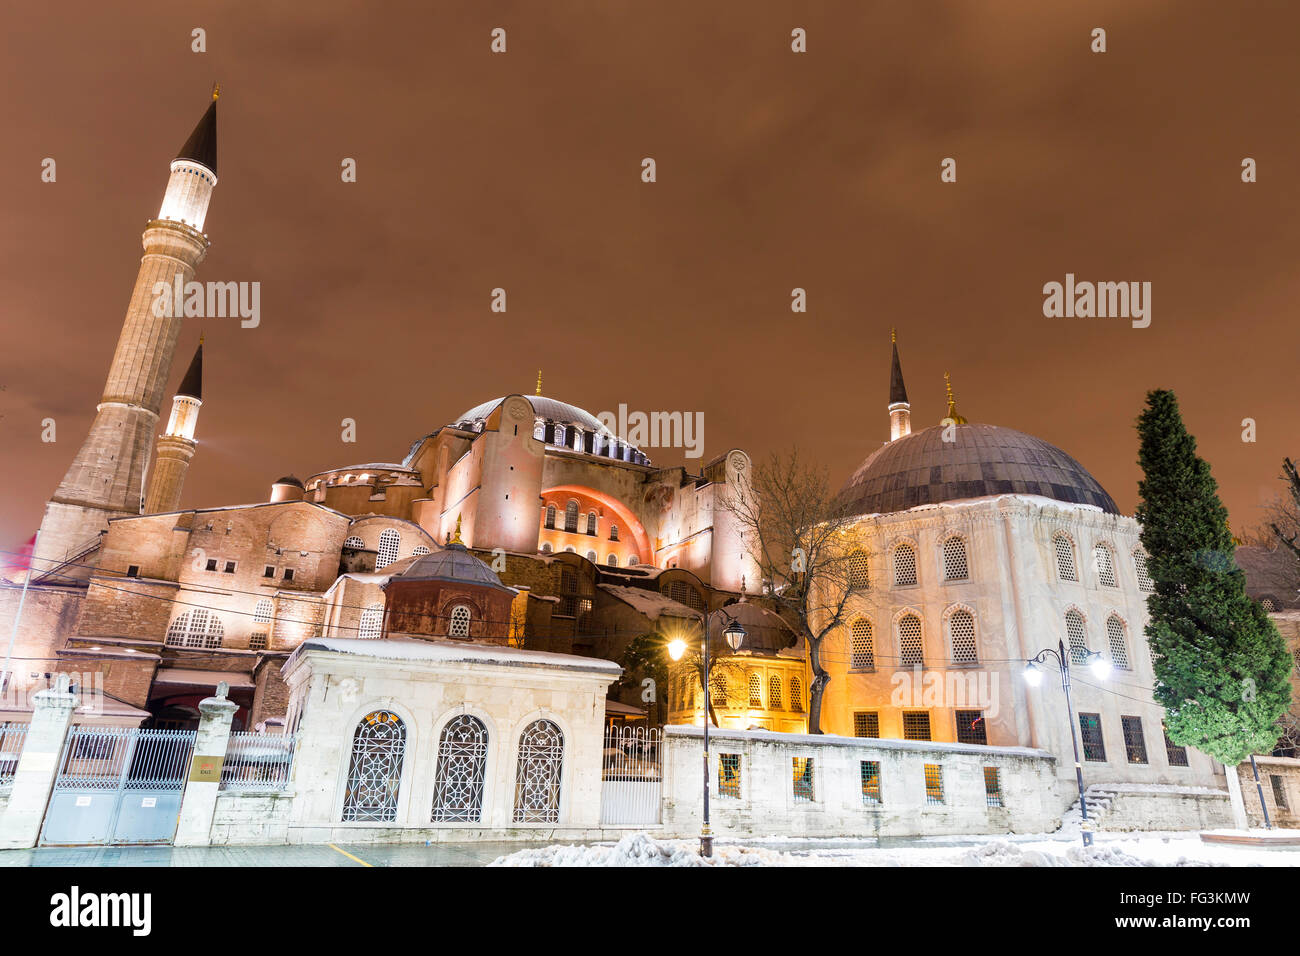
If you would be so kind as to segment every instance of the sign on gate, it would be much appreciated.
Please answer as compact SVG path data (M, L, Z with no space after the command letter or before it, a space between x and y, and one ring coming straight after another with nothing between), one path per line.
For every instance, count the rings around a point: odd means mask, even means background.
M196 733L189 731L74 726L70 732L64 748L41 835L42 845L164 843L173 840Z
M654 728L625 726L608 728L605 734L603 754L601 824L612 825L656 824L661 822L662 778L662 758L661 731Z

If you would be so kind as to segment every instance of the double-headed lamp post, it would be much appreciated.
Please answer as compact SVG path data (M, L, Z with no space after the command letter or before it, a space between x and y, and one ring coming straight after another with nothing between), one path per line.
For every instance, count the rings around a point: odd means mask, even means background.
M1062 641L1058 641L1058 649L1046 648L1026 662L1024 675L1026 682L1033 686L1041 685L1043 670L1037 665L1044 664L1050 658L1054 658L1058 664L1067 710L1067 722L1070 728L1074 755L1074 761L1081 813L1081 833L1083 845L1087 847L1092 845L1092 836L1088 819L1078 742L1070 691L1069 657ZM1088 664L1094 675L1103 681L1109 675L1111 664L1098 652L1087 652L1080 662Z
M713 838L710 827L709 793L710 775L709 750L709 713L710 697L709 674L709 635L708 620L713 615L701 611L699 615L703 631L702 648L702 677L704 708L703 733L703 824L700 838L701 856L711 858ZM732 618L723 630L723 635L734 653L741 647L747 632L738 621ZM686 650L686 641L679 636L668 643L669 656L675 661L680 660ZM720 609L712 613L725 613Z

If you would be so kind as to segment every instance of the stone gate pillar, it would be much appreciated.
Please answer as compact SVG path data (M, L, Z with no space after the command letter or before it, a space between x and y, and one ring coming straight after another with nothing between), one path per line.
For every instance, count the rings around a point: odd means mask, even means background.
M211 829L220 783L221 773L231 731L232 719L239 706L227 699L228 685L223 681L217 686L216 696L204 699L199 705L201 717L196 737L192 766L183 797L174 845L179 846L208 846L211 841Z
M69 691L70 684L67 675L60 674L56 686L38 692L33 697L33 712L21 755L16 769L8 804L0 821L0 849L30 848L36 845L57 773L72 716L77 704L77 696Z

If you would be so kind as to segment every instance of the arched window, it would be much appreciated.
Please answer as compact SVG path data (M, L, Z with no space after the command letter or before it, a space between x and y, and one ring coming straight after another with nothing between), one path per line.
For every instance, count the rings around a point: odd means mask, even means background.
M571 445L574 450L582 451L584 447L584 435L583 430L579 427L575 426L572 430L572 434Z
M619 532L617 524L611 524L610 531L609 540L614 541L619 541Z
M1147 554L1139 550L1133 551L1133 558L1135 570L1135 575L1140 590L1144 592L1150 592L1154 590L1153 582L1149 574Z
M595 511L592 511L587 513L587 519L586 534L595 536L597 533L597 515Z
M383 603L371 603L362 612L359 624L357 636L361 639L377 639L381 636L383 617Z
M904 542L896 546L893 553L894 584L897 587L917 585L916 555L913 546L909 543Z
M710 684L712 692L712 702L715 707L728 705L729 695L728 684L725 674L715 671L710 678Z
M367 715L359 723L355 731L342 818L344 822L359 821L393 822L396 818L406 737L404 722L390 711L378 710Z
M556 523L556 517L557 511L554 504L548 504L545 509L545 529L555 529Z
M224 628L219 618L206 608L195 608L181 614L172 621L168 629L165 644L173 646L195 648L218 648L222 646L224 634Z
M628 567L632 567L636 566L640 563L638 555L634 554L629 557L627 564Z
M619 567L618 555L612 553L608 555L607 561L607 565L611 567Z
M364 547L363 539L355 534L346 538L344 545L345 548L360 549Z
M784 710L782 702L782 683L779 676L774 675L769 678L768 687L768 706L770 710Z
M948 581L965 580L969 577L966 545L964 539L959 536L953 536L944 541L943 548L943 559L944 579Z
M400 535L395 529L386 529L380 534L378 553L376 563L376 570L381 570L397 559L400 545Z
M872 627L870 620L858 618L851 623L851 667L855 669L874 669L874 649Z
M455 822L478 823L481 819L487 759L488 735L485 725L472 715L462 714L449 721L442 733L440 740L432 816L432 823Z
M413 556L424 556L430 554L431 552L430 548L423 545L419 545L414 548L412 552Z
M552 545L548 542L544 542L540 549L542 553L552 553Z
M556 425L554 435L553 442L556 446L565 447L566 431L565 426L561 425Z
M866 553L860 549L854 551L850 554L848 563L849 579L849 588L854 589L865 589L869 587L869 563Z
M579 510L579 503L575 500L571 500L566 504L565 521L565 532L574 533L578 532Z
M513 823L556 823L559 819L563 749L563 736L558 726L543 718L526 726L520 737L517 766L515 803Z
M1118 669L1131 670L1127 650L1126 627L1124 623L1117 614L1111 614L1107 620L1107 631L1112 665Z
M924 661L922 629L921 620L916 615L909 613L900 618L897 625L900 654L900 662L902 666L912 666L923 665Z
M457 605L452 609L448 631L448 636L465 638L470 636L471 609L465 605Z
M751 672L748 678L748 685L749 707L755 709L762 709L763 706L761 692L761 686L762 682L759 674Z
M598 563L598 555L594 550L590 550L586 552L585 558L593 563Z
M1073 543L1069 536L1062 532L1058 532L1053 537L1053 542L1059 581L1078 581L1074 557Z
M1112 587L1117 587L1113 554L1109 546L1103 543L1099 543L1093 548L1094 559L1097 569L1099 583L1103 586Z
M1270 597L1265 597L1260 600L1261 606L1266 613L1276 613L1278 609L1276 601Z
M261 624L270 623L273 610L272 600L264 598L258 600L254 610L253 619L253 624Z
M544 420L538 419L535 422L533 434L534 439L541 441L544 441L545 435L545 424Z
M1083 616L1078 610L1071 608L1065 612L1065 623L1068 640L1071 661L1076 664L1084 663L1089 653L1087 643L1086 626Z
M795 712L800 713L804 711L802 700L802 686L800 678L796 676L791 678L790 683L790 709Z
M975 633L975 622L972 614L964 609L958 609L951 614L948 619L949 638L952 651L952 659L955 664L977 664L978 660Z
M672 600L690 607L696 610L702 611L706 608L704 601L698 590L684 580L674 580L667 587L667 596Z

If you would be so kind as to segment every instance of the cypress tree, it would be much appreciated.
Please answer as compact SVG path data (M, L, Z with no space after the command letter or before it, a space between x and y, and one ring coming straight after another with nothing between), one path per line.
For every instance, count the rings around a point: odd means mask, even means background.
M1261 606L1246 595L1244 574L1234 561L1235 547L1208 463L1196 455L1196 441L1186 430L1173 392L1159 389L1148 394L1146 407L1139 419L1141 479L1137 515L1154 590L1148 601L1149 619L1145 631L1154 659L1155 699L1165 707L1168 733L1175 744L1194 747L1233 768L1250 754L1271 752L1279 736L1278 720L1289 707L1291 695L1289 676L1291 661L1284 641Z

